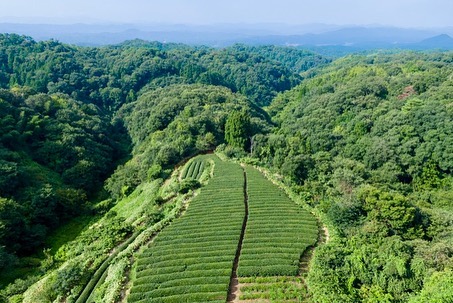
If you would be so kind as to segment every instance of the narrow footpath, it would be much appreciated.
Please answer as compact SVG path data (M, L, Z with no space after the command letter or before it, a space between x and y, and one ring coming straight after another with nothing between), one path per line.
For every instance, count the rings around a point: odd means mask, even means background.
M228 303L240 302L239 301L240 290L239 283L237 272L239 260L241 253L244 236L248 219L248 205L247 182L247 175L244 169L244 197L245 213L242 228L238 245L233 265L233 269L232 271L227 300Z

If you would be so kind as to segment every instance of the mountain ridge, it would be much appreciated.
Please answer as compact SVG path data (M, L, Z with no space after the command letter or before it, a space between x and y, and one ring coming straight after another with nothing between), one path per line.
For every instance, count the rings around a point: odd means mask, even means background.
M321 47L328 46L353 46L367 49L380 48L399 48L420 49L428 48L453 49L453 44L433 38L440 35L453 35L453 28L423 29L401 28L376 25L370 26L340 26L320 24L295 25L273 24L225 24L211 25L157 24L144 25L124 24L64 24L60 25L44 24L0 23L0 32L13 33L30 36L37 40L43 40L56 39L62 42L78 45L93 46L116 44L129 40L138 39L168 43L183 43L191 45L206 45L214 47L224 47L239 43L254 45L267 45L271 44L302 47L307 46Z

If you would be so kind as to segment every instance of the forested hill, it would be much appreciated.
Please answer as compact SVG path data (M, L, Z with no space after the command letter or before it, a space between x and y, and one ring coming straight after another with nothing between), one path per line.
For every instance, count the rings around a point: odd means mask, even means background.
M234 46L223 49L132 41L119 45L94 48L76 47L53 41L35 42L31 38L14 35L0 35L0 284L4 286L22 277L0 292L0 300L12 296L20 302L23 292L31 303L37 294L48 301L74 301L91 278L120 242L172 214L172 205L165 202L180 194L178 179L174 188L159 189L178 163L199 153L215 152L269 169L331 230L330 242L315 249L307 279L310 300L314 302L428 302L450 302L453 279L453 54L401 52L392 54L352 55L333 61L313 53L292 48ZM51 231L79 215L101 220L69 242L30 270L27 256L43 249ZM122 292L124 278L114 286Z
M189 156L201 151L211 150L223 142L225 119L231 110L246 110L260 121L258 128L268 119L257 105L268 105L278 93L292 88L302 80L300 73L318 65L327 64L329 60L310 52L276 47L262 47L254 48L238 45L224 49L147 42L136 40L119 45L96 48L77 47L53 41L37 42L28 37L2 33L0 40L0 269L13 262L15 256L26 255L40 247L50 231L75 216L90 211L93 198L97 196L104 183L119 163L124 162L134 146L134 155L142 154L143 162L137 162L136 156L107 181L107 188L115 198L127 193L145 180L162 176L161 171ZM148 133L154 134L151 141L145 140Z
M300 81L299 73L320 64L327 64L329 60L310 52L279 47L249 47L238 45L220 50L203 47L191 47L175 44L148 43L140 40L128 42L115 46L96 48L85 48L66 45L55 41L36 42L27 37L3 34L0 38L0 87L7 88L15 85L28 86L37 92L50 93L65 93L78 100L88 102L107 109L118 109L122 104L135 100L140 91L178 83L199 83L226 86L234 92L243 93L257 104L268 105L278 92L290 89Z
M304 80L300 86L277 97L268 109L279 130L265 136L259 135L255 137L252 157L260 159L261 165L278 168L281 174L290 180L298 194L325 215L339 234L337 240L317 249L308 280L315 302L450 302L453 294L453 53L439 54L404 53L391 55L348 56L334 62L311 79Z

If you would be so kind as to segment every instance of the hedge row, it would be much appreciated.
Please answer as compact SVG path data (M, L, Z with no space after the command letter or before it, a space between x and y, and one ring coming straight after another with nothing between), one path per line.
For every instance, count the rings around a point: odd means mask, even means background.
M179 285L170 287L162 288L158 286L154 288L151 288L156 285L150 284L149 288L141 286L140 287L143 291L132 290L130 294L129 300L138 299L140 300L150 298L163 298L176 295L190 293L211 293L216 292L225 294L228 290L228 282L226 285L219 280L216 284L206 284L206 282L199 284Z
M188 279L205 279L207 280L213 278L222 279L230 273L230 269L211 269L209 270L205 269L197 270L187 271L176 273L171 273L156 275L143 276L134 280L134 285L139 286L144 284L159 283L164 284L162 283L167 283L171 281L176 281Z
M238 267L238 276L242 277L259 276L296 276L299 270L297 265L280 265L282 264L277 265L271 264L273 265L245 265ZM279 259L272 259L268 261L278 261L275 263L281 263Z
M221 303L225 303L225 294L222 292L210 292L208 293L204 292L200 293L196 293L190 292L192 293L187 293L169 296L163 297L154 298L136 299L132 299L137 303L171 303L194 302L200 302ZM130 301L130 297L128 297L128 302L133 302Z
M187 163L183 169L181 173L181 178L182 180L187 179L192 179L199 180L201 177L204 170L206 166L205 162L206 158L206 156L197 156Z
M218 276L219 272L217 272L217 276L207 277L206 276L200 277L199 276L195 277L182 278L178 279L171 277L171 279L167 279L170 277L166 277L166 279L156 279L153 281L142 281L142 284L138 285L134 288L134 292L146 292L150 290L150 289L154 289L158 288L160 289L186 286L201 285L221 285L229 282L229 277L225 276Z
M185 258L178 255L178 259L174 259L161 261L156 259L152 257L148 257L144 259L139 259L137 263L137 271L145 270L146 269L171 267L181 265L185 266L186 268L190 266L196 266L202 262L204 262L207 264L212 264L226 262L231 262L230 256L226 255L221 255L206 257L200 254L199 256L190 258Z
M141 254L142 257L155 256L164 256L164 255L168 256L174 249L171 247L169 247L165 249L159 249L159 251L149 250L151 249L144 250ZM222 245L218 245L214 247L206 247L203 253L217 252L222 251L231 247L231 244L224 244ZM179 245L178 248L180 252L181 256L187 253L193 253L198 255L201 254L197 251L195 251L195 252L191 250L192 246L193 245L188 245L184 246L187 248L181 247L183 245ZM171 254L170 257L172 257Z

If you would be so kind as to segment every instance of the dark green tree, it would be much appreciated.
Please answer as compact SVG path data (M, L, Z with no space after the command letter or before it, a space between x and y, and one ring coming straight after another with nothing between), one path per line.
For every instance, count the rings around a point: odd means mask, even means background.
M234 147L240 148L245 150L249 147L250 143L250 139L249 138L251 134L250 121L250 115L244 111L233 111L229 116L226 122L225 127L225 139L228 144Z

